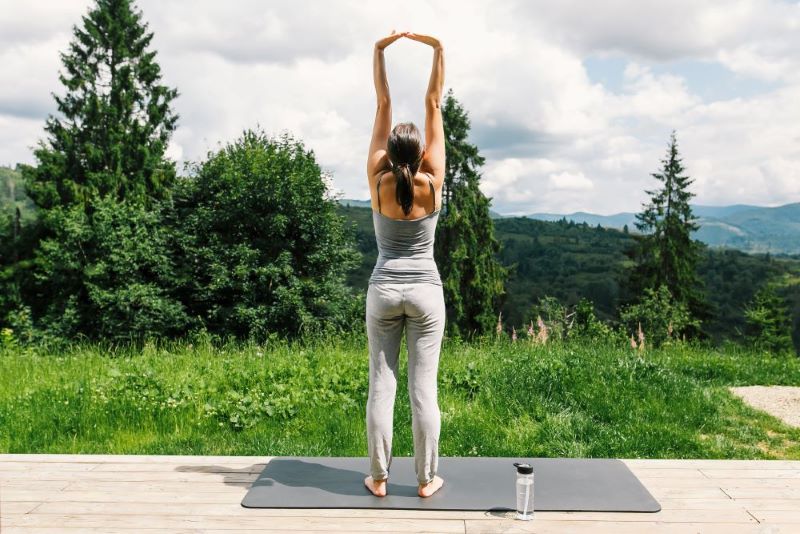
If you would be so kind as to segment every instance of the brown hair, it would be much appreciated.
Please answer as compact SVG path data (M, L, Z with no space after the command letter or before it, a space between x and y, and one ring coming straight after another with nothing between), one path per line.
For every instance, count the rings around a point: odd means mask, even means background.
M401 207L405 215L409 214L413 206L414 194L413 179L421 165L424 149L419 130L413 122L403 122L396 125L390 134L387 144L387 151L392 167L392 171L396 178L396 200Z

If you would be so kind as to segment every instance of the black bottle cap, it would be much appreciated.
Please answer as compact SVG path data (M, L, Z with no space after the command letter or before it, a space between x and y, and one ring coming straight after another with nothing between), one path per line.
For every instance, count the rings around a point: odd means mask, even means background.
M514 462L514 464L517 468L517 472L521 474L532 474L533 472L533 468L530 464L526 463Z

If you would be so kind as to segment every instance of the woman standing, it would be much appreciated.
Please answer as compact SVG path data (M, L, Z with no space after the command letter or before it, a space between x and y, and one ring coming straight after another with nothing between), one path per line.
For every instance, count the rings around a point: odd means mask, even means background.
M444 480L437 475L440 425L437 384L438 364L445 323L445 306L442 284L433 254L435 229L441 208L441 193L445 171L445 142L440 104L444 77L443 47L438 40L430 36L406 32L393 32L376 42L373 61L374 81L377 94L377 110L367 163L367 169L373 209L373 220L379 255L369 281L366 304L366 322L369 345L369 392L366 417L371 473L363 482L375 496L385 496L392 457L393 410L397 381L397 370L402 334L405 326L408 351L408 388L411 405L416 477L419 483L418 495L428 497L442 487ZM433 47L433 65L425 99L425 147L415 124L410 122L400 123L391 129L391 103L385 69L384 48L403 36Z

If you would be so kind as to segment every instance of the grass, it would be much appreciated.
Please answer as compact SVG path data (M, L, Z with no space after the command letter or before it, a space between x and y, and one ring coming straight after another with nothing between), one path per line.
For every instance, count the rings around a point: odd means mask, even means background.
M146 345L141 349L82 344L56 352L33 348L0 350L0 453L98 453L121 454L360 456L366 456L365 410L368 388L368 354L363 333L347 338L298 342L276 341L267 345L170 342ZM542 346L504 338L467 344L445 340L440 360L439 395L442 424L439 451L441 456L508 456L553 457L800 459L800 430L751 408L726 390L729 385L769 384L800 385L800 358L764 355L731 345L716 349L683 343L639 354L629 348L575 342ZM413 456L411 416L407 390L407 359L403 345L395 410L394 456Z

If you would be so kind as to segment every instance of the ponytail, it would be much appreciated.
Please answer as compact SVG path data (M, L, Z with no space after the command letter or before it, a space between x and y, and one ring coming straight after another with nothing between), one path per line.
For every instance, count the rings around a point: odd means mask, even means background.
M397 180L395 191L396 193L396 201L401 207L406 216L409 214L413 206L414 196L413 175L410 164L406 163L394 166L393 171Z
M422 162L424 150L419 130L412 122L404 122L395 126L389 136L387 143L387 154L391 163L391 168L396 179L395 198L406 216L410 214L414 201L414 178Z

